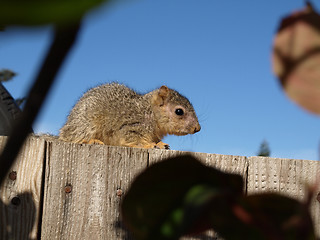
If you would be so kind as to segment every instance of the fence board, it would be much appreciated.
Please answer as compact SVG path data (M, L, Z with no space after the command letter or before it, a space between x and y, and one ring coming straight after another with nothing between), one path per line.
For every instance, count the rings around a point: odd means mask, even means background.
M230 173L235 173L240 175L245 176L246 174L248 163L247 158L243 156L224 155L216 154L212 154L193 152L176 151L172 150L168 151L169 150L150 149L149 152L149 164L153 164L157 162L161 161L167 158L177 156L188 153L200 160L204 164L207 166L214 167L220 170Z
M302 160L259 157L249 157L248 182L247 186L248 194L252 194L260 192L275 192L283 194L287 196L295 198L302 201L306 198L306 192L309 186L313 185L318 182L315 193L312 199L311 208L311 213L315 226L317 236L320 236L320 204L317 200L316 197L320 190L319 180L320 174L320 161Z
M64 239L68 240L77 239L117 239L128 238L125 231L121 230L119 207L121 196L128 188L134 176L143 169L147 167L147 160L148 154L147 150L141 149L88 145L70 144L58 142L52 142L48 144L47 153L46 179L42 228L42 239ZM70 193L65 192L65 186L71 186L72 189Z
M43 167L43 162L45 151L45 140L35 137L30 137L26 142L22 150L19 154L17 161L11 168L10 172L14 171L16 174L15 180L11 180L8 176L1 186L0 191L0 239L19 239L23 240L28 239L36 239L38 232L39 211L41 204L41 194ZM6 137L0 137L0 148L3 149L6 141ZM11 174L11 178L15 179Z
M65 143L54 140L49 141L45 138L31 137L26 142L17 162L11 169L17 173L16 180L6 179L0 189L0 239L38 239L41 232L41 239L131 239L127 232L122 229L119 208L122 197L126 192L135 176L149 165L169 157L183 154L187 152L152 149L148 150L142 149L93 145L85 145ZM237 173L243 176L248 194L270 191L277 192L302 200L305 196L306 184L313 184L320 177L320 162L316 161L254 157L233 156L199 153L190 153L208 166L212 166L230 173ZM311 211L318 237L320 235L320 204L314 195L312 202ZM217 239L216 235L212 230L201 235L182 239L202 240ZM0 136L0 150L4 145L6 138ZM318 185L315 196L320 190Z

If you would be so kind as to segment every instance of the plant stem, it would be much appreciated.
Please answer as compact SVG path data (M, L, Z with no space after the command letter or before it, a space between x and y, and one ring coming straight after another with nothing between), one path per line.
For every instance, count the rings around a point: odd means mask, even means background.
M75 24L66 26L56 26L54 32L54 39L39 72L29 93L27 99L21 118L16 122L0 157L0 183L2 183L10 168L14 162L24 142L30 131L32 124L35 119L56 76L65 58L72 47L77 37L80 27L80 21Z

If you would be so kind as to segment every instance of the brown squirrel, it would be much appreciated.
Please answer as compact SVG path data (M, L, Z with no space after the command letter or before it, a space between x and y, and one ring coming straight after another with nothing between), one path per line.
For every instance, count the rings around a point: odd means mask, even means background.
M166 86L162 86L158 89L143 95L137 93L131 89L121 84L115 83L109 83L91 89L84 94L76 104L69 115L66 123L60 130L59 139L69 142L80 143L95 143L118 146L123 146L145 148L162 148L169 149L169 145L160 141L166 134L182 135L193 134L200 131L200 126L196 115L194 109L188 99Z

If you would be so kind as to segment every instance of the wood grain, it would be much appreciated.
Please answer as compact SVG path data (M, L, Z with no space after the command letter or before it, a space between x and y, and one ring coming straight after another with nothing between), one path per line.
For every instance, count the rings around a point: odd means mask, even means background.
M317 236L320 236L320 204L317 200L317 195L320 191L320 161L288 159L263 157L249 157L248 180L248 184L247 189L249 194L265 192L274 192L282 194L286 196L292 197L301 201L305 201L309 187L314 187L314 192L311 204L311 208L310 210L314 223Z
M121 197L127 190L134 177L143 169L147 168L147 159L148 155L147 151L142 149L88 145L84 145L55 142L48 143L47 151L46 184L44 195L44 210L42 228L42 239L64 239L68 240L77 239L128 239L127 233L122 228L119 209ZM69 194L65 192L66 186L70 186L72 190Z
M154 149L143 149L66 143L42 137L29 137L19 156L18 160L11 170L16 172L16 177L7 178L0 188L0 239L38 239L41 233L41 238L46 240L57 239L75 240L82 239L131 239L129 233L125 230L121 221L120 205L122 197L128 190L131 183L138 174L149 166L169 157L185 154L188 152ZM214 167L226 172L240 174L243 178L245 185L244 193L252 194L263 192L277 192L304 201L306 197L307 186L314 186L314 194L310 211L314 221L317 236L320 236L320 204L316 198L320 190L320 162L316 161L255 157L251 157L211 154L189 152L207 166ZM195 240L219 239L213 231L208 231L198 236L186 237L182 239ZM0 150L4 146L6 138L0 136Z
M16 239L14 240L36 239L38 234L39 212L41 208L41 193L43 170L43 165L45 153L45 140L35 137L29 137L26 141L22 150L19 154L15 164L11 168L11 178L7 177L1 186L0 191L0 239ZM0 137L0 148L3 149L7 138L5 137ZM15 171L16 177L13 176Z

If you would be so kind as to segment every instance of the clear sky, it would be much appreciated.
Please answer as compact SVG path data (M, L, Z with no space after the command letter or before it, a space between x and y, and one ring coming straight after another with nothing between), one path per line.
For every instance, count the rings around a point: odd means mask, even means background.
M202 129L199 133L182 137L174 136L166 137L163 141L169 144L172 149L211 153L252 156L256 154L261 143L265 138L270 145L272 157L292 158L317 160L320 137L319 117L309 113L294 104L286 97L271 70L271 53L273 37L282 17L304 6L304 1L300 0L239 1L189 0L164 0L160 1L144 0L126 1L122 0L99 8L90 12L86 17L78 41L61 70L57 80L34 126L35 131L56 134L65 122L69 112L82 93L88 89L99 84L114 81L123 83L142 93L148 92L165 84L189 98L197 112ZM25 28L14 27L0 33L0 69L7 68L19 73L13 80L4 84L14 97L25 96L44 56L52 35L51 27ZM315 6L319 10L319 2Z

